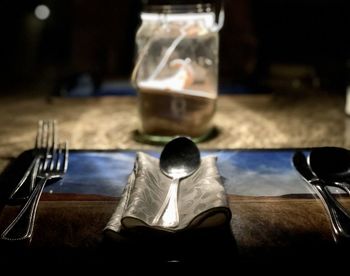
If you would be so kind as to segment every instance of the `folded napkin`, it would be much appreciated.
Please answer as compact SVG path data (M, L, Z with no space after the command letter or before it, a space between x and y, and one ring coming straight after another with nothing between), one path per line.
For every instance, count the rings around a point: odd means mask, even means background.
M159 166L159 159L142 152L138 152L136 158L133 171L129 176L128 180L120 200L112 216L103 231L110 231L118 233L125 231L132 231L141 227L159 231L170 232L180 232L189 229L203 229L221 226L230 221L232 215L228 205L224 187L222 183L220 175L217 169L215 156L207 156L202 158L200 167L196 172L188 177L181 180L179 184L178 195L179 225L172 228L164 227L159 223L153 224L153 220L167 195L171 180L160 171Z

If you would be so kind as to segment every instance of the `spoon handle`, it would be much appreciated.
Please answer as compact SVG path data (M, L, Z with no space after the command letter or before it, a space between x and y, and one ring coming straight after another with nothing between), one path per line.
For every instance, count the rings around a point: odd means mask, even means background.
M313 183L314 186L319 193L321 201L322 201L326 209L330 216L331 224L334 235L334 237L337 242L342 240L343 238L348 239L350 238L350 224L349 219L350 219L349 215L337 201L333 197L327 189L327 188L323 186L316 183Z
M350 184L349 183L345 183L341 182L343 183L337 183L337 185L344 189L348 194L349 196L350 194Z
M160 218L162 218L161 225L163 227L174 227L178 226L179 222L178 205L178 201L177 196L178 192L179 178L173 178L170 185L167 195L163 203L153 221L153 224L157 224L159 222Z

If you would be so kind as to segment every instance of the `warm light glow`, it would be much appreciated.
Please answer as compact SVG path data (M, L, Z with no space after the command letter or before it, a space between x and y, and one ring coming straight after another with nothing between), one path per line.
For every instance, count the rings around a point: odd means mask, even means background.
M35 16L40 20L46 20L50 15L50 9L45 5L39 5L35 8L34 12Z

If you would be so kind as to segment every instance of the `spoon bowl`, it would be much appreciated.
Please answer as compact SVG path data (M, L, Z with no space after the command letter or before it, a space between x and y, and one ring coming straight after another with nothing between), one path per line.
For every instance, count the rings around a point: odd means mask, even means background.
M350 153L347 149L335 147L322 147L311 150L309 157L309 164L312 170L319 176L328 180L341 181L350 180Z
M191 139L184 137L177 137L165 145L165 146L160 156L160 168L163 173L167 176L171 178L182 178L186 177L190 175L197 170L200 164L200 154L199 150L196 145Z
M194 142L189 138L182 136L180 136L175 138L166 144L162 152L161 152L159 165L163 174L172 179L167 195L158 213L154 219L153 223L156 225L162 216L162 227L176 227L179 223L179 219L177 203L177 198L179 182L180 180L189 176L195 172L200 167L200 151Z
M312 149L309 155L309 160L308 160L310 167L317 177L327 182L332 185L339 186L344 189L350 194L350 151L344 148L336 147L321 147L319 148Z

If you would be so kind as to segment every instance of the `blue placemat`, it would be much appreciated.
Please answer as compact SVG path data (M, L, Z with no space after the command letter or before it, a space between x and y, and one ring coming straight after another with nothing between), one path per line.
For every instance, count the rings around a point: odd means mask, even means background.
M241 196L284 196L289 195L312 194L312 191L300 177L293 167L291 160L295 150L209 150L207 151L201 151L201 156L212 155L217 156L217 164L227 192L229 194ZM70 159L67 173L63 180L54 183L54 184L46 186L44 192L54 194L62 193L114 197L120 196L126 183L127 179L133 168L136 154L136 151L77 151L70 151ZM144 151L154 156L159 157L160 152L152 151Z

